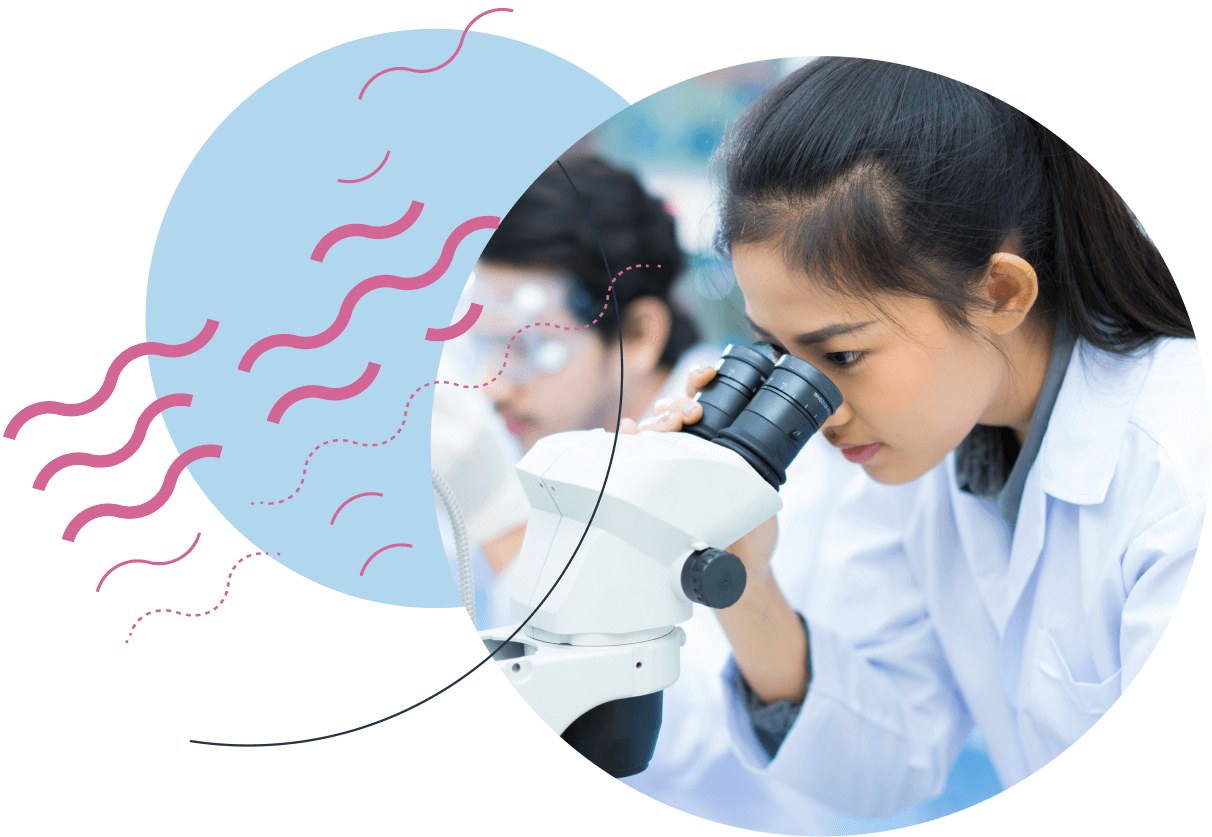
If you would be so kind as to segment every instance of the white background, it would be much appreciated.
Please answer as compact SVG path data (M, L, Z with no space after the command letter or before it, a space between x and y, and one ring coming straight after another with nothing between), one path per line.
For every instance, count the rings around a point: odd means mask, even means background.
M371 730L306 746L238 751L189 745L188 737L251 741L311 736L382 717L432 692L475 662L479 648L462 612L396 609L335 594L258 555L240 565L222 613L199 620L170 616L141 625L130 645L121 643L132 617L151 606L204 610L218 599L228 567L253 548L222 519L187 475L165 509L136 525L109 519L90 524L74 546L57 537L71 513L97 501L140 502L175 453L160 420L131 464L102 475L60 474L45 495L28 487L42 464L65 450L114 450L127 439L131 417L154 398L145 360L128 367L112 402L85 422L46 418L30 423L16 442L0 438L3 732L0 738L0 827L8 833L322 834L430 832L644 834L734 832L657 804L590 767L547 730L494 671L484 669L427 706ZM1 422L32 401L90 395L110 358L144 337L144 284L159 223L178 180L205 139L239 102L282 70L328 47L388 30L462 27L489 2L209 2L25 4L5 12L0 33L2 351ZM789 55L850 54L913 64L959 78L1026 110L1087 156L1134 208L1168 260L1202 335L1212 329L1206 260L1207 216L1206 25L1177 11L1189 4L1139 3L1129 12L1077 3L711 3L660 4L645 0L597 4L518 0L514 14L489 14L474 29L528 42L581 65L631 102L687 77L738 63ZM921 834L1193 833L1206 823L1212 740L1207 716L1211 586L1204 548L1170 629L1136 682L1098 725L1061 757L1026 781L968 811L911 830ZM204 533L195 553L172 569L126 566L93 591L104 569L128 557L162 561L185 550L185 531Z

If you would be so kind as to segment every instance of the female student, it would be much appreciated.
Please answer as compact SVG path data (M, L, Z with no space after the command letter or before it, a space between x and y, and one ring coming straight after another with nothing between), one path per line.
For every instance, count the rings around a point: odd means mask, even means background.
M734 693L729 721L738 751L749 766L856 816L883 816L936 794L969 728L979 727L1004 786L1019 781L1062 752L1102 716L1139 671L1167 623L1190 570L1205 512L1210 449L1207 401L1190 319L1163 259L1120 198L1090 165L1053 134L1017 110L973 88L924 71L873 61L828 57L789 75L739 122L722 151L726 183L718 243L731 257L753 329L775 354L791 353L824 371L846 400L818 434L869 477L829 522L847 556L829 604L801 614L768 571L776 530L772 520L732 547L749 570L745 596L718 616L734 652L725 677ZM676 403L648 426L669 431L700 418L700 409ZM690 394L710 381L713 369L691 373Z

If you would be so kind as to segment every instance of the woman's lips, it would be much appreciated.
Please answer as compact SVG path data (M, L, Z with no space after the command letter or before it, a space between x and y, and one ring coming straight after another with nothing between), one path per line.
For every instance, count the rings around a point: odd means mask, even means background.
M861 464L869 460L882 447L878 442L873 444L863 445L845 446L840 449L844 457L851 462Z

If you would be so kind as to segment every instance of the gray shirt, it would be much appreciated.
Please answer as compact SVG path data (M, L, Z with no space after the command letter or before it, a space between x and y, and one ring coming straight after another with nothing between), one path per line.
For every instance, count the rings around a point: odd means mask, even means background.
M998 512L1014 528L1027 475L1036 458L1067 368L1076 338L1065 320L1058 323L1044 382L1021 451L1013 432L1008 428L977 425L955 450L955 464L958 483L961 490L997 501Z
M999 514L1014 528L1027 475L1038 453L1076 341L1074 334L1063 319L1058 322L1045 379L1022 448L1010 428L976 425L955 450L955 466L960 490L996 501ZM752 692L734 664L734 686L742 696L757 738L772 759L797 717L801 704L786 700L764 705ZM806 668L811 671L811 659L805 659ZM807 625L800 616L807 634Z

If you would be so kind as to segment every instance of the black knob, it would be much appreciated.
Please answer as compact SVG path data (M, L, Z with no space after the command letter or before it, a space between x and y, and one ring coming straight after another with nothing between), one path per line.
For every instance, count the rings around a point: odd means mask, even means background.
M724 550L709 548L693 553L682 566L681 582L684 593L690 600L717 609L729 608L738 601L744 591L746 580L746 572L743 564L738 557Z

